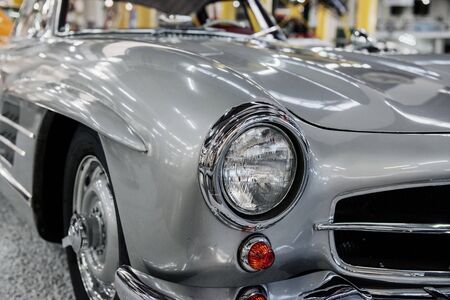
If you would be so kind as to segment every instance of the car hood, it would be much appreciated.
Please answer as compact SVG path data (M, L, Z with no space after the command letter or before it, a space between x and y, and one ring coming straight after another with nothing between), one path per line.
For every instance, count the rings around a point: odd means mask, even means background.
M442 70L448 68L450 61L448 57L434 58L427 61L422 58L420 65L395 58L342 51L326 48L300 49L291 47L284 43L271 43L255 41L237 42L224 41L219 39L210 39L206 41L179 41L175 43L177 48L206 57L227 66L255 83L302 120L321 127L333 129L356 131L420 133L450 132L450 73Z

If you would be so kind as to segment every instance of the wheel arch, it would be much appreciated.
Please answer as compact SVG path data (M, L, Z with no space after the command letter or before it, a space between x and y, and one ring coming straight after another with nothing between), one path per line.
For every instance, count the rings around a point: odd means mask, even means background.
M90 129L99 135L99 142L101 143L100 133L91 127L77 121L62 114L47 110L44 115L37 138L34 162L33 181L33 199L31 204L35 223L39 235L45 240L59 244L65 235L63 223L63 208L62 204L63 186L63 180L66 160L69 147L75 133L80 126ZM129 261L123 235L119 212L116 205L119 230L119 237L122 242L120 252L123 261Z
M33 180L33 200L31 204L34 218L37 230L41 237L50 242L60 242L64 235L63 229L62 208L63 177L66 155L71 141L76 130L80 123L72 119L51 111L47 111L44 116L37 138L34 163Z
M62 209L63 178L67 154L70 144L77 129L81 126L89 129L96 133L100 136L103 133L93 128L96 126L89 126L63 114L49 110L46 110L37 136L33 172L33 178L32 199L31 206L36 227L38 232L43 239L52 242L60 243L65 234L63 232Z

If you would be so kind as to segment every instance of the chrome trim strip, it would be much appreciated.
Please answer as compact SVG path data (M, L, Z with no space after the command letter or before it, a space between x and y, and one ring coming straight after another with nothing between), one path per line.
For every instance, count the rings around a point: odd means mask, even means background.
M441 285L449 283L450 271L428 271L408 270L386 269L350 265L341 260L337 252L333 231L329 230L329 239L331 255L336 265L337 269L347 275L372 280L377 280L385 282L391 282L394 280L403 283L408 283L428 285L438 284ZM441 179L439 180L415 181L413 182L367 188L351 191L338 195L333 201L331 207L329 219L329 223L333 223L336 206L339 201L350 197L367 194L386 191L391 191L410 188L437 186L450 185L450 179Z
M120 282L126 289L128 294L134 296L129 299L150 300L159 300L163 299L168 300L174 300L174 298L163 294L153 289L141 281L134 273L131 267L127 266L122 266L117 270L116 275L116 281Z
M450 224L419 224L397 223L320 223L314 225L314 229L320 231L353 231L376 232L399 233L409 233L432 234L450 234Z
M450 290L448 289L437 288L433 287L425 287L424 290L429 294L437 299L450 299Z
M108 30L102 29L83 29L79 31L57 31L54 36L61 37L73 37L89 35L96 35L103 34L101 35L116 34L157 34L159 30L157 29L112 29ZM173 29L161 29L160 31L168 32L175 35L184 33L194 35L204 35L221 37L226 38L230 38L250 40L259 38L252 35L224 32L213 32L191 29L187 30Z
M12 164L2 155L0 153L0 159L1 163L5 164L7 167L12 168Z
M31 203L32 196L31 193L26 190L12 175L4 166L0 164L0 176L1 176L8 182L10 186L20 193L22 197L24 197L27 202Z
M6 138L5 137L0 135L0 142L7 146L11 149L18 154L23 157L26 156L26 152L20 148L18 147Z
M18 131L19 132L30 138L34 138L35 136L35 134L17 123L6 117L2 115L0 115L0 122L2 122L12 127Z
M389 298L391 297L412 298L433 298L433 295L426 291L436 291L441 294L450 297L450 288L429 288L425 287L424 290L416 289L375 289L377 288L371 289L364 289L362 290L376 297L385 297Z
M306 288L311 290L300 294L298 298L300 300L317 300L348 299L369 300L373 300L373 296L361 289L348 280L330 271L327 275L322 278L319 282L315 282L306 287Z

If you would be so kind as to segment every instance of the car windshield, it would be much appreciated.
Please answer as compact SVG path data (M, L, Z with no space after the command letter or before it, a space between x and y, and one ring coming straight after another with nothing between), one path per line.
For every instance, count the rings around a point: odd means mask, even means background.
M111 0L69 0L63 31L68 32L84 32L95 29L100 30L111 31L137 29L143 30L148 29L164 29L199 30L217 31L251 35L268 29L266 24L261 24L261 5L253 1L215 1L196 7L194 12L187 14L174 14L178 10L163 11L152 6L152 1L141 1L137 4L133 2L118 2Z

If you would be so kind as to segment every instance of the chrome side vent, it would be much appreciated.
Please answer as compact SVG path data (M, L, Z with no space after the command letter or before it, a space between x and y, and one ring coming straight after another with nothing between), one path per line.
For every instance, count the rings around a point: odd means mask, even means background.
M14 163L17 158L26 157L26 152L17 145L19 134L33 140L35 138L35 134L26 128L20 125L20 108L19 104L12 103L4 100L1 111L0 118L0 176L7 181L9 185L13 188L29 203L31 202L32 194L12 175L12 170Z
M2 158L2 161L6 161L6 164L9 166L13 165L15 153L19 154L21 156L25 156L25 152L21 149L19 149L16 145L18 130L10 124L17 124L19 120L20 114L20 109L18 105L7 102L3 102L2 114L0 120L0 154Z

